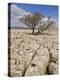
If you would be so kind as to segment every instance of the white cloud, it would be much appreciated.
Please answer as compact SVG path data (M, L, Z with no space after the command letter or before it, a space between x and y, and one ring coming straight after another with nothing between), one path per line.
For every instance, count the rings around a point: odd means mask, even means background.
M43 22L48 21L48 17L44 17L42 20Z
M29 13L31 12L26 12L26 11L18 7L14 4L11 4L11 26L14 27L12 26L17 26L18 27L19 26L24 27L22 26L27 27L26 25L19 20L19 18L21 18L25 15L31 14Z
M22 9L17 7L15 4L11 4L11 11L13 14L17 14L22 16L25 15L30 14L30 12L26 12L26 11Z
M18 19L20 18L14 15L11 15L11 26L14 27L19 27L17 26L24 27L28 27Z

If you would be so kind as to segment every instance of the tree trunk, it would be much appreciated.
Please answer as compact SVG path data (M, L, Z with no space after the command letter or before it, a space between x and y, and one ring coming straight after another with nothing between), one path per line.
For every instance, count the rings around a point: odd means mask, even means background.
M34 36L34 28L32 28L32 33Z
M38 30L38 33L40 33L40 30Z
M34 27L32 30L32 34L34 35Z

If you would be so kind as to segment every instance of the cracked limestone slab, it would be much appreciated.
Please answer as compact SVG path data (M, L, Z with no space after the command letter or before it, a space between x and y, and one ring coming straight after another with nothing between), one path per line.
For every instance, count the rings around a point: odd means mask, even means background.
M40 75L44 75L46 73L46 69L48 65L50 57L49 54L48 49L43 47L42 45L38 51L37 49L37 53L34 58L31 62L31 63L26 71L25 76L29 76ZM34 65L35 65L35 66L34 67Z

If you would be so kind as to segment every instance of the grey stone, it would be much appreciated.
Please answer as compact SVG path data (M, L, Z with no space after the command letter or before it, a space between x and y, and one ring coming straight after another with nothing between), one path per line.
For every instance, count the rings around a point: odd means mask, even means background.
M54 63L55 62L50 62L48 68L49 74L58 74L58 64Z

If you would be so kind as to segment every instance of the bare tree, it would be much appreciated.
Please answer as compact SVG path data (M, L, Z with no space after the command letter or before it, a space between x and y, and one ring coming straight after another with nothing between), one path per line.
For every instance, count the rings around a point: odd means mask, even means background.
M51 17L49 16L47 21L47 25L46 22L45 23L41 21L44 16L38 12L33 13L32 15L26 15L26 16L24 16L24 18L20 19L23 23L25 23L28 27L32 29L32 34L34 34L35 27L38 26L38 33L41 33L50 27L51 26L56 23L53 20L51 20ZM40 22L40 23L39 22ZM39 24L39 25L38 25Z
M42 18L43 16L38 12L36 12L31 15L24 16L26 17L20 20L24 23L25 23L28 27L32 29L32 34L34 34L34 30L38 23Z

